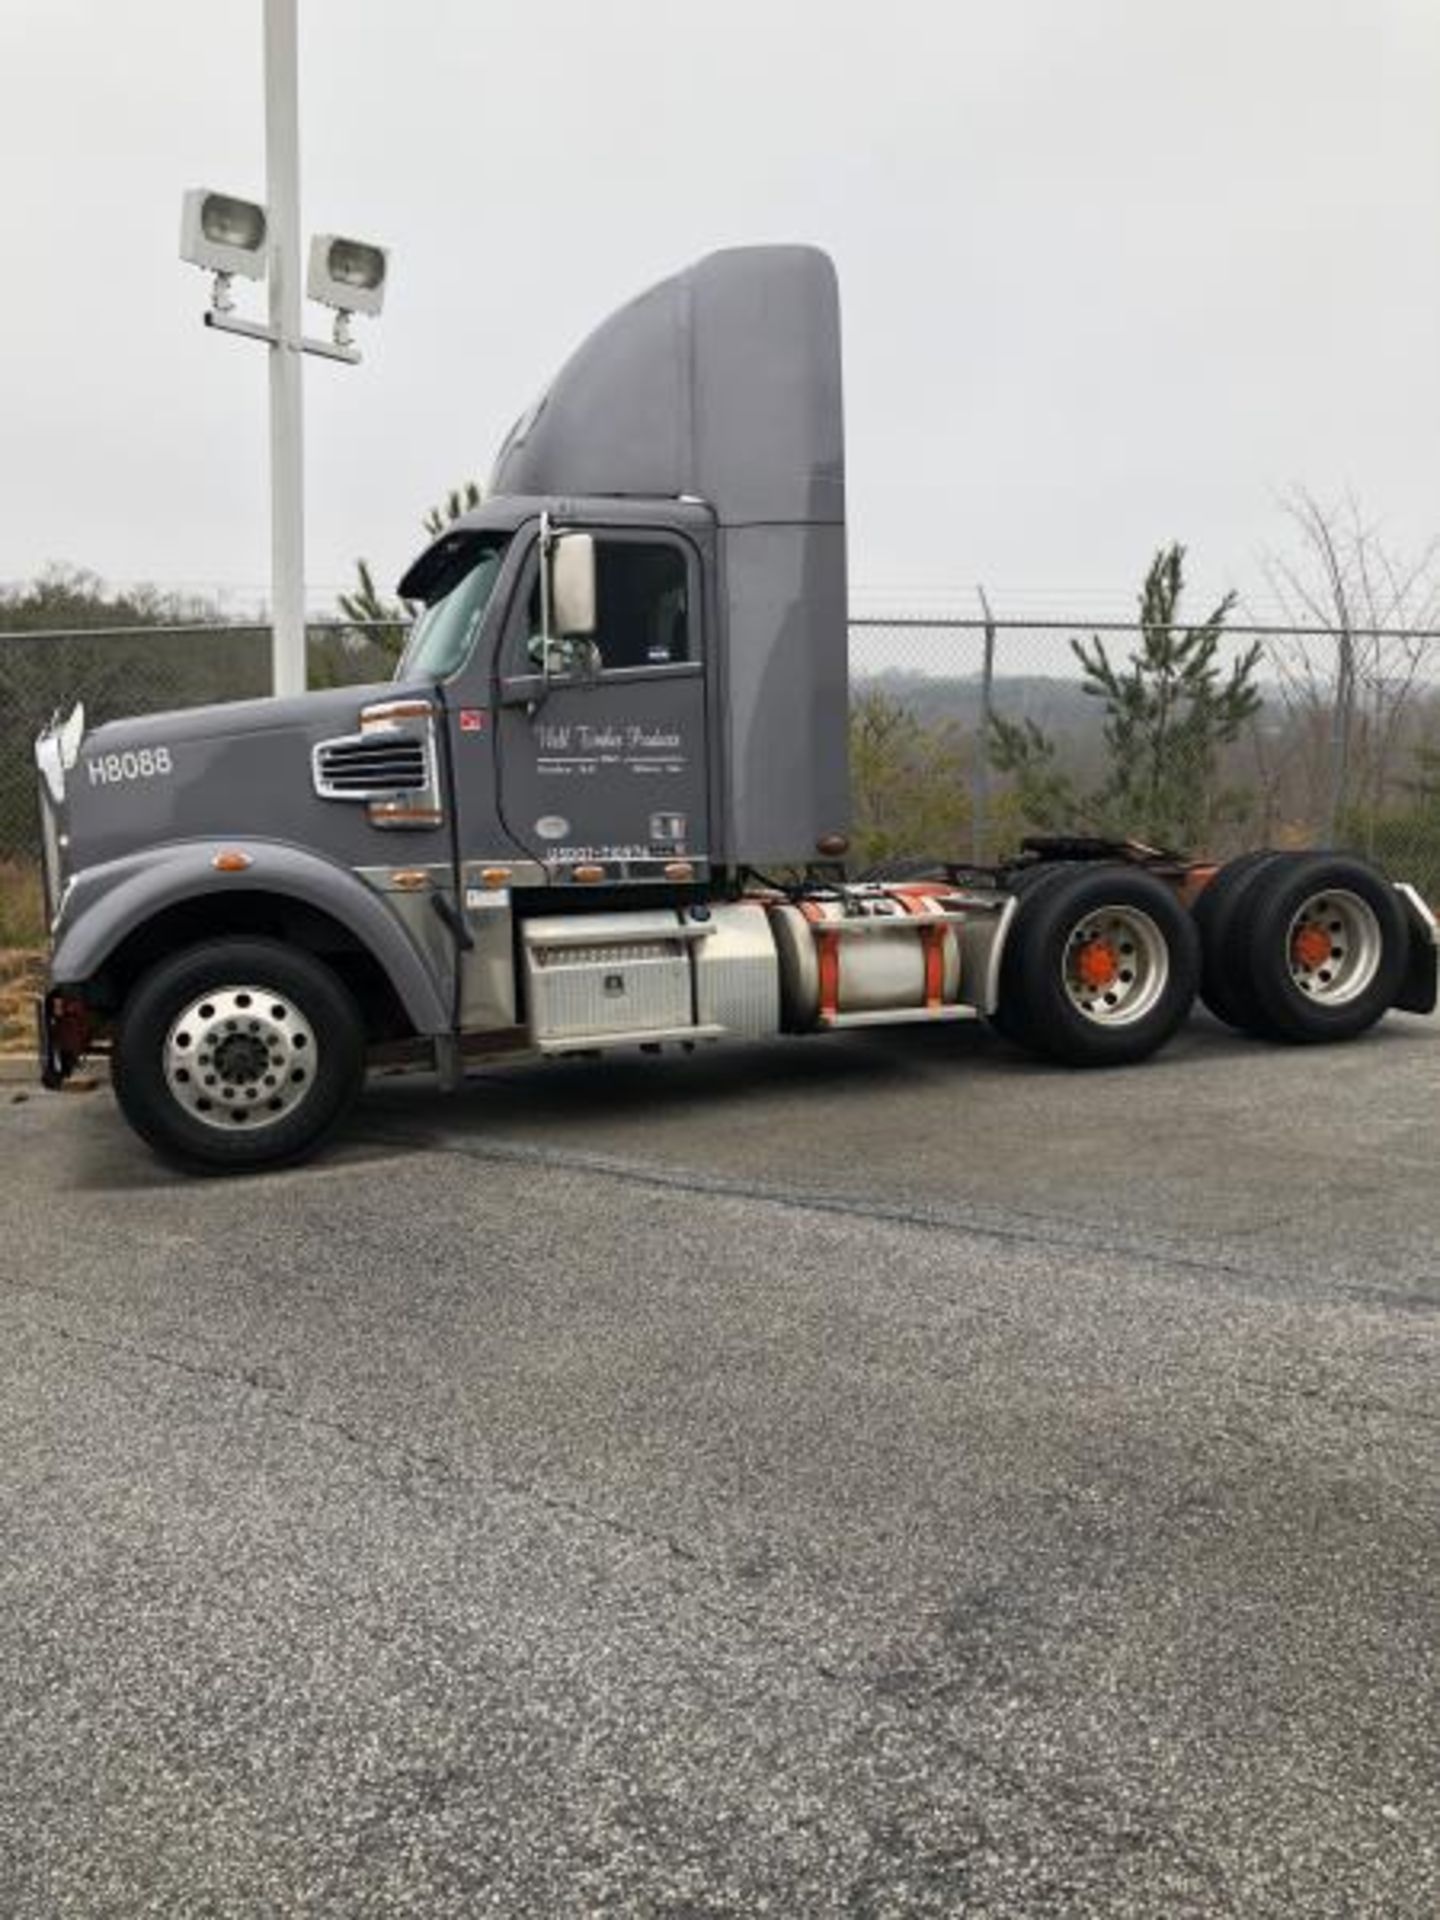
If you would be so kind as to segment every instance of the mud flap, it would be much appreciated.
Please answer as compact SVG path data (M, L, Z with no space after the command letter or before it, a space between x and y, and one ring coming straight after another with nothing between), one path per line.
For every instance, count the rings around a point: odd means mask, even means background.
M1440 924L1414 887L1406 883L1397 883L1397 890L1405 903L1410 937L1406 969L1400 988L1392 1004L1399 1010L1422 1014L1433 1013L1440 995Z
M50 997L47 993L35 996L35 1012L41 1085L49 1090L58 1090L63 1084L66 1074L51 1016Z
M41 1085L49 1090L59 1090L74 1071L91 1044L91 1032L88 1011L83 1002L53 993L36 995L35 1010Z

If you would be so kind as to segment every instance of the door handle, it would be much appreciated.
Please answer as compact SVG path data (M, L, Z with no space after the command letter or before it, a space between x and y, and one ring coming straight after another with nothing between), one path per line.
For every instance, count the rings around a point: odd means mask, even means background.
M500 681L498 703L501 707L512 708L524 706L534 710L543 700L548 689L545 681L539 674Z

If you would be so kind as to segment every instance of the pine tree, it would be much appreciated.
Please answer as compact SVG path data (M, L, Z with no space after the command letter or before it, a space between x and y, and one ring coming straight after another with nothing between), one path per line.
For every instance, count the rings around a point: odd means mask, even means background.
M415 609L411 603L404 601L389 602L378 592L369 563L362 559L356 561L357 585L353 591L338 595L338 604L344 617L359 624L391 623L400 628L413 618Z
M1203 842L1216 811L1215 776L1219 748L1234 741L1262 702L1255 678L1261 656L1258 642L1232 661L1227 674L1218 658L1235 596L1227 593L1201 625L1182 628L1178 618L1183 586L1184 548L1177 543L1155 555L1140 596L1141 640L1123 669L1114 665L1100 636L1070 642L1083 673L1083 692L1106 703L1105 738L1111 769L1095 800L1113 830L1131 833L1165 846L1191 848Z
M993 719L989 747L994 765L1014 775L1022 811L1039 827L1074 828L1189 851L1203 846L1216 823L1234 808L1237 798L1217 788L1218 752L1236 739L1262 702L1256 679L1262 648L1254 644L1224 667L1220 655L1235 596L1227 593L1200 625L1185 627L1179 619L1185 549L1177 543L1156 553L1140 593L1140 639L1123 664L1115 662L1100 635L1069 643L1082 671L1082 691L1105 704L1103 735L1108 765L1100 785L1080 797L1058 763L1057 744L1034 723Z
M370 564L363 559L356 559L357 580L353 590L338 596L338 607L345 619L372 627L393 627L393 633L376 632L376 641L397 657L403 645L403 630L416 616L418 609L413 603L403 600L389 601L378 591ZM483 493L479 484L472 479L449 491L442 503L429 509L423 518L422 527L433 538L438 537L448 526L482 503Z
M472 479L465 482L461 488L452 488L441 506L432 508L425 515L423 523L425 529L433 537L438 537L446 527L480 505L483 497L480 485Z

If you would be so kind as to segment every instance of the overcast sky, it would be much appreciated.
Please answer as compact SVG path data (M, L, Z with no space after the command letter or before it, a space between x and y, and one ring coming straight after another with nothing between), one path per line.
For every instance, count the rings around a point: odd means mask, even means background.
M845 333L852 597L863 606L965 603L983 580L1004 610L1125 610L1153 547L1182 537L1201 588L1254 587L1257 555L1287 538L1276 496L1296 482L1324 495L1350 487L1403 547L1440 533L1440 9L1430 0L828 0L728 0L719 8L635 0L301 0L303 227L370 236L393 247L390 298L379 322L356 322L365 365L306 364L308 581L320 605L366 553L392 581L419 542L422 511L452 483L487 472L501 434L590 325L635 290L715 246L761 240L816 241L838 262ZM113 578L262 593L268 571L265 352L201 328L208 283L176 257L180 193L195 184L264 197L260 0L3 0L0 45L0 581L67 560ZM260 315L264 290L241 288L241 304Z

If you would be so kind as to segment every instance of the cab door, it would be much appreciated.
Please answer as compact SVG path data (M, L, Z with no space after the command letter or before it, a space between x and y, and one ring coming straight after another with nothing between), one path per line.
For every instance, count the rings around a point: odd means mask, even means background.
M538 546L532 553L498 654L497 749L500 812L509 837L546 866L553 884L599 880L615 884L705 877L710 849L700 557L684 536L657 529L595 529L596 628L590 639L552 641L550 672L542 673Z

